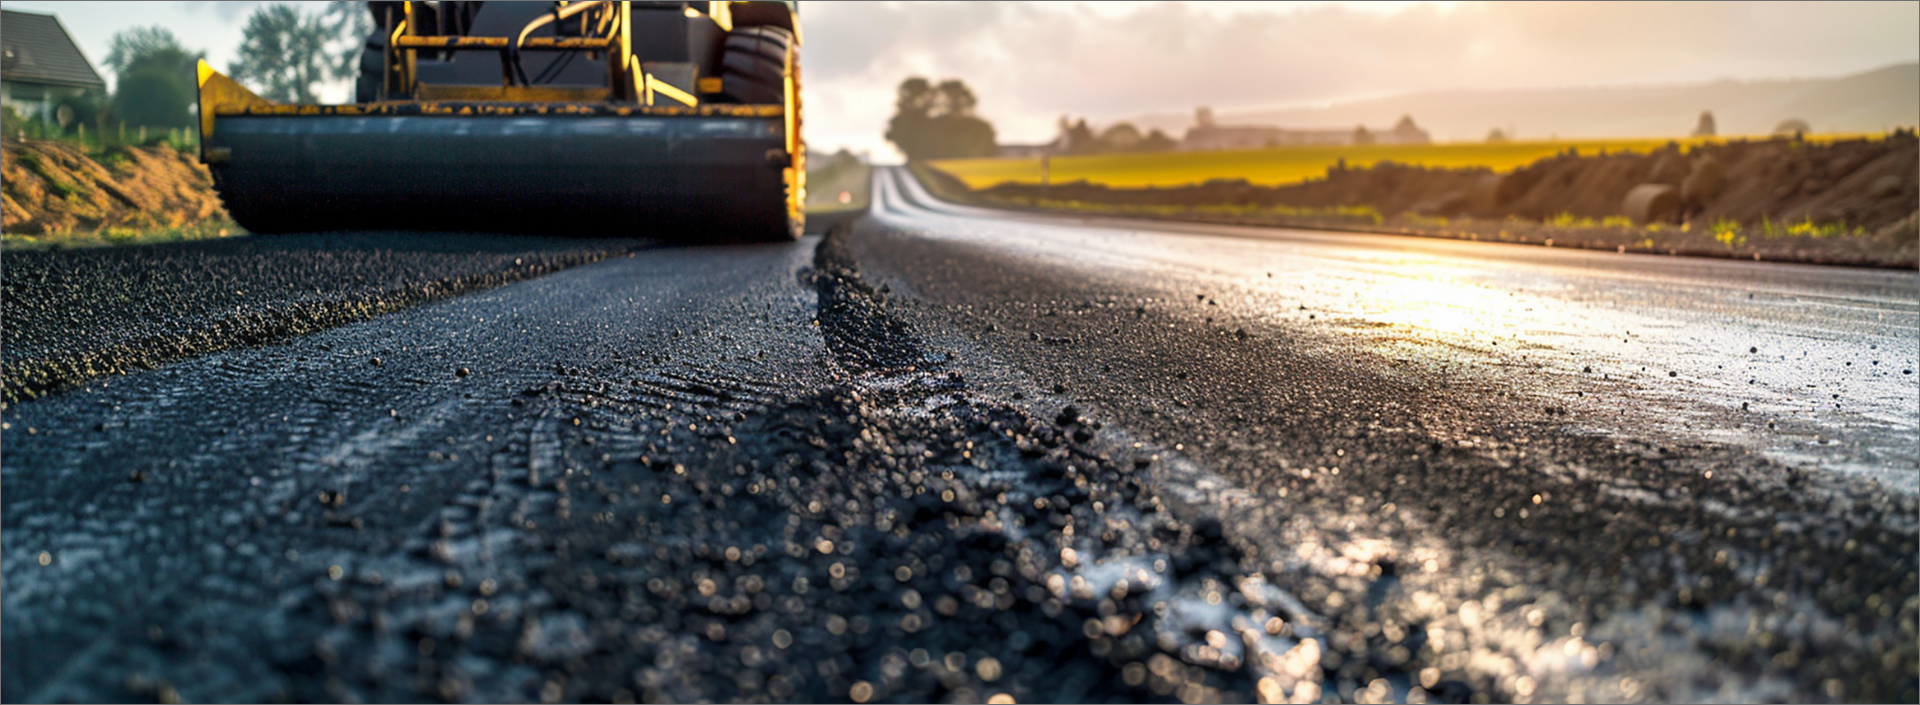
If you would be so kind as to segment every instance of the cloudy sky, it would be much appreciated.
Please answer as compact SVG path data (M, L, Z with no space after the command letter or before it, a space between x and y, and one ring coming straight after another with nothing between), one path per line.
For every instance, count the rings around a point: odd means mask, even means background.
M1318 104L1405 92L1457 88L1509 88L1652 84L1843 75L1896 63L1920 61L1920 2L1709 3L1270 2L1266 3L1066 2L817 2L802 2L808 140L817 147L868 150L881 159L893 154L882 138L895 87L907 75L964 79L981 99L981 110L1008 143L1045 141L1060 114L1086 116L1099 123L1150 113L1187 113L1200 104L1220 111ZM167 25L223 68L231 59L246 15L257 2L7 2L11 9L57 12L97 64L114 32L144 23Z

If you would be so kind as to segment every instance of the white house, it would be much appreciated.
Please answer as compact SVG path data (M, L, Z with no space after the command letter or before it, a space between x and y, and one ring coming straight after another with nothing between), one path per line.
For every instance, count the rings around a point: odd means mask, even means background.
M105 82L80 50L56 16L10 10L0 10L0 106L10 107L19 114L51 122L55 119L55 108L61 100L91 89L104 89Z

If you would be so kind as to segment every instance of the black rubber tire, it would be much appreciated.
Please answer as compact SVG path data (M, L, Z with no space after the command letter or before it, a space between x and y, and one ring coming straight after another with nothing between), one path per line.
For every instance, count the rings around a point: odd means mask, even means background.
M737 53L756 56L778 62L784 61L784 56L790 42L777 38L769 38L760 33L751 34L731 34L724 43L724 48L729 53Z
M722 85L720 93L710 96L715 102L747 104L783 104L787 101L786 88L787 80L792 77L796 90L794 110L798 112L798 56L794 50L793 35L788 29L775 26L748 26L735 28L726 38L718 70ZM804 216L790 213L783 197L779 202L766 204L750 214L742 213L738 234L739 240L754 242L790 242L804 235ZM794 167L804 170L804 156Z
M754 104L776 104L785 101L785 81L794 62L792 34L784 28L769 26L755 26L736 29L726 38L719 68L723 89L717 97L723 102Z
M763 85L779 85L786 72L786 62L743 52L728 52L722 60L721 69L723 75L736 74Z
M377 28L365 42L360 58L359 72L356 78L356 102L367 103L378 100L384 77L384 67L388 38Z

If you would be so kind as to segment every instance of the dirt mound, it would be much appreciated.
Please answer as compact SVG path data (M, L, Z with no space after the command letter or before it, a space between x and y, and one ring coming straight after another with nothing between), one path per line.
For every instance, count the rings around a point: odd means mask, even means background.
M1680 192L1679 204L1653 219L1673 223L1730 220L1745 224L1814 222L1874 233L1909 221L1920 205L1920 187L1913 169L1920 156L1914 131L1905 130L1880 138L1814 143L1785 138L1763 141L1738 141L1683 149L1676 144L1650 153L1577 154L1572 150L1501 175L1486 169L1438 169L1383 162L1361 169L1332 167L1324 178L1277 187L1256 186L1241 180L1217 180L1190 187L1119 189L1083 182L1042 186L1006 183L981 191L980 196L1012 200L1042 199L1097 204L1195 207L1219 205L1312 208L1368 206L1383 214L1545 220L1566 217L1595 219L1628 216L1627 194L1638 186L1664 183Z
M1472 215L1512 215L1543 220L1564 213L1593 219L1623 214L1624 195L1638 185L1663 184L1678 188L1682 196L1681 208L1666 219L1710 222L1723 219L1752 224L1764 221L1834 223L1876 231L1906 219L1920 207L1914 167L1920 156L1913 131L1901 131L1882 139L1848 140L1822 144L1786 139L1698 146L1684 153L1676 145L1645 155L1632 153L1583 157L1570 154L1542 161L1499 178L1514 183L1505 190L1514 196Z
M65 142L8 139L0 148L0 231L31 235L54 235L91 232L110 228L143 229L183 226L225 214L208 173L195 157L167 146L111 148L95 158L77 145Z

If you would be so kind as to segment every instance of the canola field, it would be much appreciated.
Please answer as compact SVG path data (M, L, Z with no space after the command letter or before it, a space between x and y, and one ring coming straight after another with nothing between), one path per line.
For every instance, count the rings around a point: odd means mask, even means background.
M1584 156L1625 151L1646 153L1673 142L1685 146L1732 138L1629 138L1612 139L1397 145L1290 147L1226 151L1066 156L1051 158L1050 182L1057 184L1079 180L1126 188L1153 186L1167 187L1201 183L1213 179L1241 179L1260 185L1284 185L1322 176L1342 158L1350 168L1367 167L1382 161L1436 168L1482 167L1504 172L1571 149ZM932 164L978 190L1008 181L1037 184L1041 182L1041 161L1036 157L939 160ZM1820 141L1852 137L1844 135L1808 137Z

